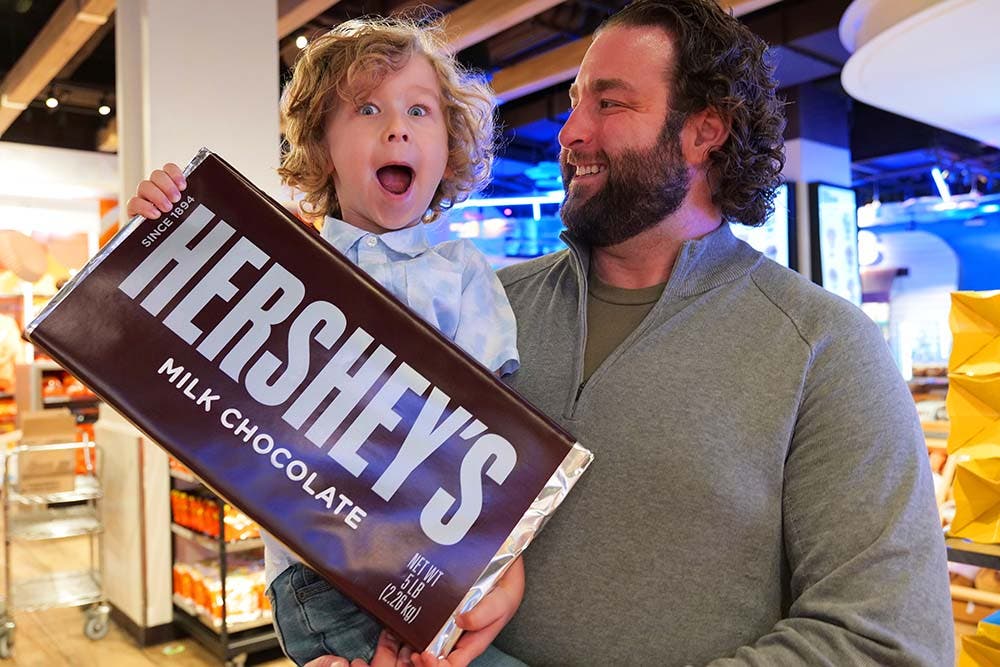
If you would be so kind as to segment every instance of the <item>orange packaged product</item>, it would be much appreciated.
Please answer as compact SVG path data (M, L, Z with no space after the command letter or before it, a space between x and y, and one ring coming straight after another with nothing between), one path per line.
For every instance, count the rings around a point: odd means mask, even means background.
M180 524L179 496L180 492L174 489L170 490L170 503L172 520L176 523Z
M219 523L220 517L219 504L210 500L204 500L207 506L206 517L206 528L205 533L214 538L219 538Z
M65 394L71 398L83 398L89 395L90 393L79 381L79 380L68 374L64 376L63 385Z
M222 602L221 581L216 578L209 579L205 578L203 582L205 593L205 598L204 613L213 625L217 627L221 624L222 618Z
M82 447L76 450L76 459L75 474L80 475L84 475L91 474L95 467L96 462L92 460L95 453L95 449L86 447ZM94 429L93 424L87 423L78 423L76 433L76 442L94 442Z
M226 541L230 542L251 539L259 537L259 527L241 511L227 504L225 506L225 527Z
M190 496L190 506L192 510L192 523L191 528L199 532L205 533L205 523L206 525L205 515L206 509L204 500L198 497Z
M65 390L62 382L58 377L50 376L45 378L41 389L43 398L50 398L61 397L65 395Z
M192 568L192 597L199 614L208 614L211 603L208 581L214 576L212 569L203 562L198 562Z
M171 490L171 503L174 522L182 526L187 526L188 511L186 495L181 491L177 490Z

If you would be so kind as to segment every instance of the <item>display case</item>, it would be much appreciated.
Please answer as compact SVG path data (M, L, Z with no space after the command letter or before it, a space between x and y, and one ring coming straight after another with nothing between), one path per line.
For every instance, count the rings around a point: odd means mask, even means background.
M862 292L858 251L858 232L856 195L853 189L824 183L809 183L809 203L811 219L811 264L813 281L830 291L860 306L862 301Z
M786 182L779 186L775 192L774 208L763 224L757 227L751 227L738 223L729 223L733 234L775 262L794 270L798 269L794 188L794 183Z
M180 463L170 459L170 477L174 623L205 646L229 667L242 667L248 655L279 648L266 595L263 560L263 544L258 526L209 490Z
M54 408L68 408L77 418L78 423L93 423L97 417L98 398L67 371L53 361L47 360L40 360L27 364L18 364L15 369L16 381L16 389L15 393L18 414Z

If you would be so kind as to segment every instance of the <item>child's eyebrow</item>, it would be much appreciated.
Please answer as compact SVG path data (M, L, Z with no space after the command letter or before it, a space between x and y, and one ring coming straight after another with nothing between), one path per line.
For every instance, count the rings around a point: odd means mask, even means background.
M435 89L424 86L418 85L411 86L411 90L436 98L441 98L441 93L440 89Z

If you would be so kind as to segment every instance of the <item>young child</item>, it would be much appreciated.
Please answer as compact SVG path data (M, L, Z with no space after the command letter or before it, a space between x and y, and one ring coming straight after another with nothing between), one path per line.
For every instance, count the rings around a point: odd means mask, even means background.
M400 18L349 21L311 42L299 58L281 104L287 146L278 172L284 181L305 193L301 209L309 217L325 216L321 236L411 308L491 370L502 376L518 366L514 317L501 286L483 255L469 241L450 241L431 248L423 225L483 185L488 178L493 156L493 98L489 87L463 74L443 46L438 31ZM277 631L285 653L299 665L328 654L371 661L382 629L375 620L357 608L274 539L265 536L266 579ZM522 564L517 560L494 591L458 621L466 631L449 658L449 664L483 666L523 664L488 645L520 604L524 584ZM127 206L128 214L156 218L178 200L186 184L177 165L169 164L141 183ZM399 657L424 667L438 663L429 652L414 656L404 647ZM393 643L383 637L380 648Z

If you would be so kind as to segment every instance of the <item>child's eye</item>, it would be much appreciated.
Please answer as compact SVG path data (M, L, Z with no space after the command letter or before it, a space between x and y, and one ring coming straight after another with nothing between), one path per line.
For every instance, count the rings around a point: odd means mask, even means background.
M418 117L425 116L429 113L425 106L417 105L413 105L408 111L409 115Z
M378 109L375 105L370 103L367 103L360 106L357 112L362 115L374 115L378 113Z

